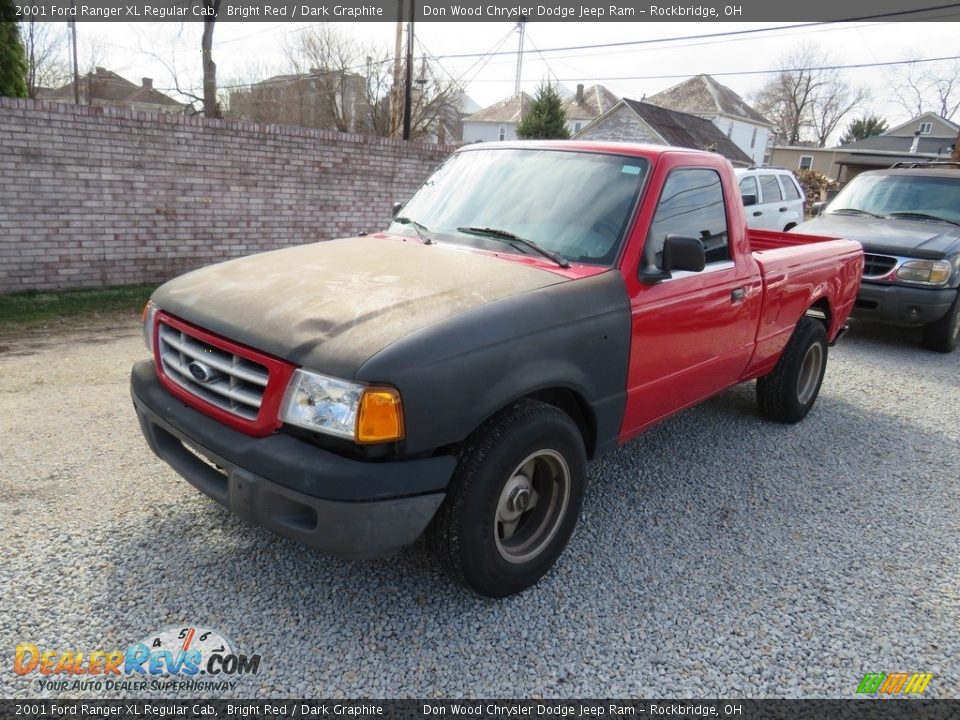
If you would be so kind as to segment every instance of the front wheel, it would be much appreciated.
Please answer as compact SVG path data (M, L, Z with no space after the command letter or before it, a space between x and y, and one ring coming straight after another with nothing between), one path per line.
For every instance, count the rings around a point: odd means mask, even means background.
M815 318L803 317L799 321L778 362L771 373L757 380L757 398L760 411L769 418L783 423L796 423L803 419L810 411L819 393L825 371L827 359L827 337L823 324Z
M582 435L571 418L555 407L526 399L511 406L486 423L465 442L446 499L430 529L430 544L450 575L479 594L495 598L517 593L535 584L555 563L573 532L581 508L586 472L586 458Z
M960 289L958 294L945 316L934 322L923 327L923 344L926 348L936 351L946 353L952 352L957 346L960 335Z

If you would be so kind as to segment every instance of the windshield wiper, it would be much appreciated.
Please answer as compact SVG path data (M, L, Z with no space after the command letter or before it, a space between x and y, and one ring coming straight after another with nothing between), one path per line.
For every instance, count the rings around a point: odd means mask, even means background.
M426 234L430 232L429 228L410 218L405 216L398 216L393 218L393 221L405 225L411 225L425 245L431 245L435 242Z
M858 208L840 208L836 209L831 209L830 214L843 214L866 215L877 218L883 218L884 216Z
M569 268L570 264L567 260L558 254L541 246L533 241L521 237L509 231L488 227L464 226L466 227L457 227L458 232L473 234L489 237L505 241L509 243L518 243L533 250L544 257L548 258L562 268Z
M888 213L890 217L900 217L912 219L930 220L960 226L960 223L944 218L922 212L902 211Z

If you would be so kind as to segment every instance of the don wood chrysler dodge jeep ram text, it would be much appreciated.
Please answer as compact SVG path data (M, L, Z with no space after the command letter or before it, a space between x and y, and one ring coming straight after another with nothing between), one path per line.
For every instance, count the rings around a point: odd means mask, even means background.
M864 260L858 242L748 229L733 168L717 154L663 147L562 142L473 145L457 151L425 182L382 233L305 245L241 258L188 273L159 287L145 311L144 336L154 358L132 368L132 396L144 435L153 451L199 489L246 519L335 556L372 557L392 553L425 533L450 574L480 594L497 597L523 590L548 572L570 538L581 507L588 462L669 416L741 382L756 379L760 410L777 421L799 422L814 404L825 371L828 347L841 333L857 292Z

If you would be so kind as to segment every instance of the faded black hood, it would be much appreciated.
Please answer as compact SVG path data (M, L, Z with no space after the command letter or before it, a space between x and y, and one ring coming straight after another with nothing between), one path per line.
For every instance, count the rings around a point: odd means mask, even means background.
M562 282L567 280L556 273L441 244L430 246L381 235L335 240L253 255L196 270L162 285L152 297L162 310L228 338L317 371L351 379L362 364L380 350L417 331L481 305Z
M859 241L867 252L931 259L940 259L960 252L960 227L938 222L892 218L876 218L868 216L833 214L827 213L793 228L795 232L846 238Z

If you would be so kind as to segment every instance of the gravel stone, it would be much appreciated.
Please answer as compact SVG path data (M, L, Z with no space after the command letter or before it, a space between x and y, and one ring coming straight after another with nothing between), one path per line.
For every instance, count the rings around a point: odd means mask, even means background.
M764 421L757 413L752 384L733 389L668 421L591 466L582 519L557 567L535 589L497 602L480 599L445 579L421 542L388 560L355 563L331 559L241 521L196 491L150 453L141 436L128 394L129 367L147 354L133 324L3 340L0 366L0 646L7 658L0 676L2 697L125 697L124 693L40 691L35 681L12 674L14 645L23 641L63 651L123 648L164 626L193 623L223 631L244 654L262 654L260 674L239 678L235 689L207 697L565 697L630 696L851 697L864 672L933 672L926 697L960 696L960 373L960 352L944 356L918 348L916 333L858 325L830 354L827 376L817 405L805 422L787 427ZM171 698L172 691L137 694Z

